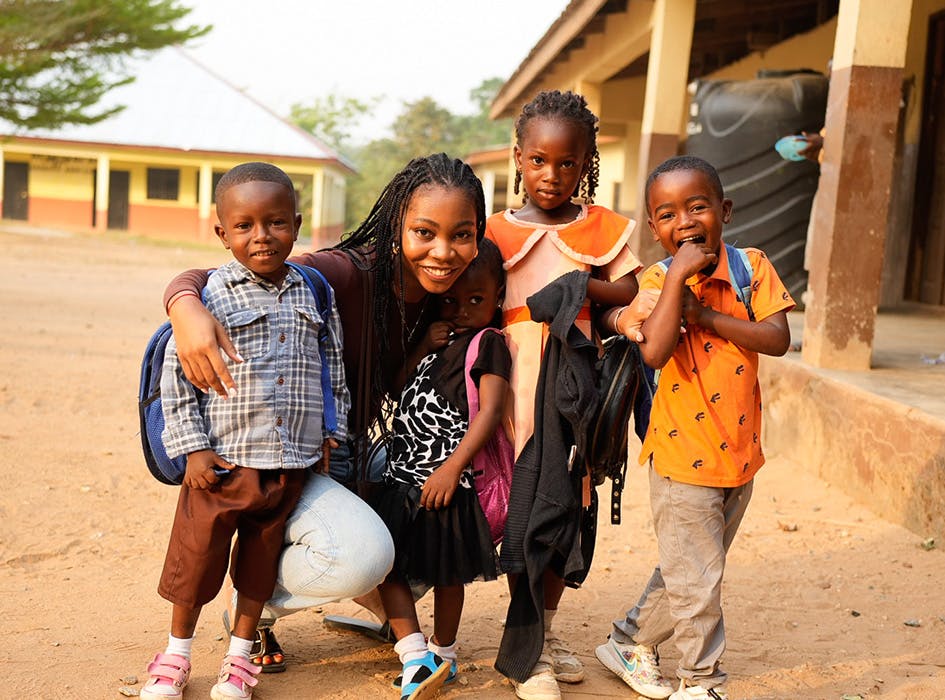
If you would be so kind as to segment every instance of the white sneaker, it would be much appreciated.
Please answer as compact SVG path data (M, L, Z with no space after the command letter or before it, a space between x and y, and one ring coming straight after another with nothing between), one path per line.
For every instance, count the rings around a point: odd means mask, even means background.
M607 643L596 648L596 656L601 663L619 677L637 693L653 700L664 700L672 696L674 700L680 700L689 696L676 697L673 693L673 686L662 676L658 663L658 658L654 647L618 643L610 638Z
M725 690L721 687L705 688L700 685L687 686L685 681L682 681L678 690L671 695L669 700L728 700L728 696Z
M523 700L561 700L561 694L553 671L550 657L543 653L525 682L511 681L517 697Z
M585 678L585 671L582 663L565 643L553 633L549 631L546 635L543 653L551 658L552 670L557 681L568 683L579 683Z

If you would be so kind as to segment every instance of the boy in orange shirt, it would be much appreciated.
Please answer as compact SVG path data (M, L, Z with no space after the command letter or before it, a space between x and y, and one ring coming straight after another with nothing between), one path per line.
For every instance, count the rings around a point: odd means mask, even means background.
M763 252L750 248L745 251L752 269L750 305L754 314L754 322L730 283L728 251L722 244L722 227L731 221L733 202L725 198L717 171L703 159L683 155L662 163L648 177L645 193L650 231L672 257L669 266L653 265L642 274L640 290L657 290L660 297L643 325L640 349L645 363L661 371L640 462L649 462L650 495L660 560L637 605L614 623L609 641L595 650L599 660L641 695L650 698L678 700L725 700L725 674L718 666L725 644L721 605L721 589L726 554L750 499L754 474L762 466L760 389L757 378L758 353L779 356L786 352L791 340L786 314L795 304ZM676 671L681 684L676 692L660 672L656 647L673 637L682 657Z

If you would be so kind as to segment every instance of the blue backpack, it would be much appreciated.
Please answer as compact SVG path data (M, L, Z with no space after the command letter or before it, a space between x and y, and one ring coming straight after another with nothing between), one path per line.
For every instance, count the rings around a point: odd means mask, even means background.
M162 410L160 386L166 346L172 334L171 323L165 322L156 331L147 344L142 362L138 401L141 439L144 457L150 473L160 482L171 485L181 485L186 468L186 454L172 459L167 455L162 439L162 434L165 424ZM323 421L327 433L337 430L337 418L329 368L326 360L325 347L328 338L327 323L331 308L332 288L322 274L314 268L287 262L288 266L300 273L314 297L319 315L327 322L322 324L319 336L319 350L321 361L321 386L324 406Z

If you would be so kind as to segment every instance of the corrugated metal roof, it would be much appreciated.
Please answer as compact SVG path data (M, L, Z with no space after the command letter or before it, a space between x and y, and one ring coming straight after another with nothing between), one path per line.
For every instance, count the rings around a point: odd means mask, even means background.
M20 136L67 141L205 152L250 154L336 161L339 165L354 170L349 162L318 139L286 121L252 98L211 72L179 48L170 47L128 61L126 66L135 81L114 89L105 95L99 106L105 109L122 103L127 108L108 120L90 125L68 125L58 129L19 130L0 119L0 133Z

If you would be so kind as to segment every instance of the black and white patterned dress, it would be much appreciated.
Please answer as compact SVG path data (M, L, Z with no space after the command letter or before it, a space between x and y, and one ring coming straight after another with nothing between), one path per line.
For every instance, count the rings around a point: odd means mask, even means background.
M433 382L431 370L437 358L438 354L431 354L422 359L415 372L404 389L393 418L392 429L392 440L388 450L388 466L386 476L388 480L422 487L431 474L454 452L468 429L467 418L437 390ZM460 486L467 489L474 487L471 471L468 466L461 475Z
M447 348L423 358L407 382L394 415L385 484L375 502L375 508L390 530L396 549L395 570L411 581L422 581L430 585L456 585L478 579L492 580L498 575L496 557L488 524L479 504L470 465L465 468L449 505L439 510L426 510L419 505L421 490L427 479L456 449L468 429L468 407L465 390L465 353L473 334L468 334L453 341ZM496 374L508 380L511 359L502 336L490 333L484 336L477 359L470 373L477 385L482 374Z

